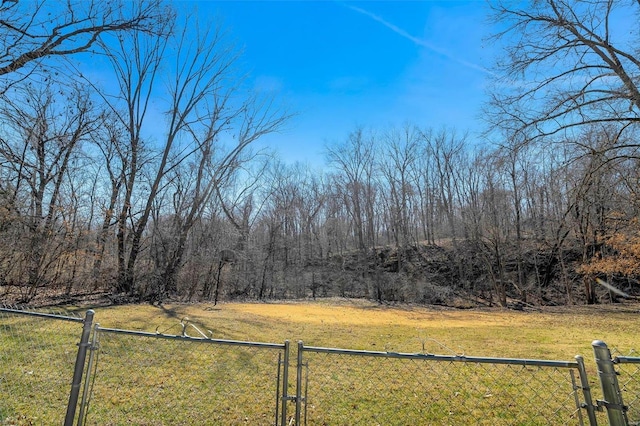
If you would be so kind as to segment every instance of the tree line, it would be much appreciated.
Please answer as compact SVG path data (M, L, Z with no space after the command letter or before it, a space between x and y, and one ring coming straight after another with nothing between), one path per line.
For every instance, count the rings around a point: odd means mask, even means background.
M326 164L321 170L305 164L285 164L274 155L254 149L256 139L279 130L290 116L270 95L251 90L239 65L239 51L229 41L222 27L179 15L169 3L154 1L35 3L5 2L0 8L0 32L5 36L0 61L0 294L27 302L42 294L104 291L127 300L217 300L238 298L369 297L381 302L530 304L591 303L637 294L640 269L638 123L640 119L638 36L613 31L609 20L624 13L640 13L640 4L545 0L520 9L510 3L492 3L497 43L504 45L506 62L496 64L498 79L490 90L485 117L489 130L481 138L438 126L412 124L391 128L358 128L324 148ZM94 75L81 64L88 59L102 64L109 78Z

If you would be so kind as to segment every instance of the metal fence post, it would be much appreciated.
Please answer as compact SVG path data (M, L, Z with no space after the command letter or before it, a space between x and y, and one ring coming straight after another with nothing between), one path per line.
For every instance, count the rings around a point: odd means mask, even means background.
M78 419L77 426L83 426L91 390L90 382L94 364L97 354L96 352L98 348L98 331L99 325L97 322L93 328L93 335L89 350L90 350L88 363L87 364L86 373L84 383L84 387L80 405L80 409Z
M624 405L617 378L617 374L615 370L610 351L605 342L598 340L594 340L592 345L598 370L598 375L605 400L597 403L604 405L606 408L610 426L628 426L628 419L626 413L627 408Z
M73 426L74 419L80 391L85 363L87 349L90 344L89 342L94 314L94 310L87 310L83 323L83 328L76 359L70 395L65 418L64 426Z
M289 361L290 351L290 343L288 339L284 343L284 349L283 372L283 377L282 381L283 385L282 396L281 395L282 401L281 426L287 426L287 414L288 392Z
M587 411L590 426L597 426L597 422L595 406L594 406L585 366L583 357L578 354L575 358L578 365L578 369L580 378L581 388L583 393L584 401L585 406L584 407Z
M303 363L303 353L304 347L302 341L298 341L297 366L296 394L296 401L295 424L297 426L301 426L300 420L301 422L302 394L302 385Z

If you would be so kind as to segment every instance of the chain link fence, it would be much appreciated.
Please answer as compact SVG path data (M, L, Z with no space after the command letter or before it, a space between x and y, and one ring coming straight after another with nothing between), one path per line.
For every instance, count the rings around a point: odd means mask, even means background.
M306 382L302 424L317 425L398 425L421 424L439 425L470 424L502 425L525 424L529 425L588 424L589 413L580 407L589 405L590 395L584 396L579 362L566 362L525 360L359 351L306 347L300 347L304 361L302 382Z
M628 421L630 426L640 426L640 355L634 351L631 351L628 356L616 355L613 359L614 364L616 364L617 370L618 381L622 398L624 403L627 408ZM613 353L619 353L617 350Z
M411 425L416 424L559 425L606 424L619 426L640 425L640 357L618 355L613 358L605 342L593 341L596 368L602 398L593 401L583 359L578 356L572 361L554 361L477 357L423 353L370 352L305 346L300 342L297 347L297 360L289 355L296 352L288 343L276 344L213 339L186 319L174 325L182 329L180 334L166 334L169 330L154 333L105 328L92 324L93 312L88 310L85 317L0 308L0 425L62 424L66 425L184 425L201 424L224 425ZM290 378L289 365L297 369Z
M78 348L83 328L83 318L68 314L62 315L34 312L0 307L0 425L64 424L67 411Z
M285 352L289 345L240 342L182 335L170 335L128 331L95 327L95 347L89 361L91 368L87 397L81 410L84 425L188 425L205 424L228 425L277 425L282 409L279 396L283 391L284 375L283 369Z

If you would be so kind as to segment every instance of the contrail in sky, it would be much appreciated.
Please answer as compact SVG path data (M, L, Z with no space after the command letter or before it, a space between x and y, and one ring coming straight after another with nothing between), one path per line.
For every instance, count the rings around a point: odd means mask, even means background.
M446 51L439 48L431 44L424 40L410 34L401 28L387 21L381 17L361 8L340 2L337 2L347 8L364 15L380 23L394 32L418 45L428 49L438 54L443 56L452 61L460 64L468 68L480 71L489 75L494 75L494 73L487 69L479 65L469 62L463 60L451 55Z

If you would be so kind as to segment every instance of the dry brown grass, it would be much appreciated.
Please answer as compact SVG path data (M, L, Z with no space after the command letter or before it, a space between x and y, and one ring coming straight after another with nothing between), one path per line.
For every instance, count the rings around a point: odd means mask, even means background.
M327 300L272 303L226 303L216 306L204 304L181 304L161 306L142 305L96 308L96 320L103 326L155 331L175 327L184 316L212 333L217 338L282 343L285 339L294 342L301 340L307 345L370 350L389 350L405 352L420 352L424 349L431 353L463 353L467 355L569 360L578 354L591 358L591 341L598 339L623 352L640 348L640 304L570 307L541 309L534 311L515 311L502 309L464 310L415 306L388 306L360 300L331 299ZM176 327L167 332L177 332Z

